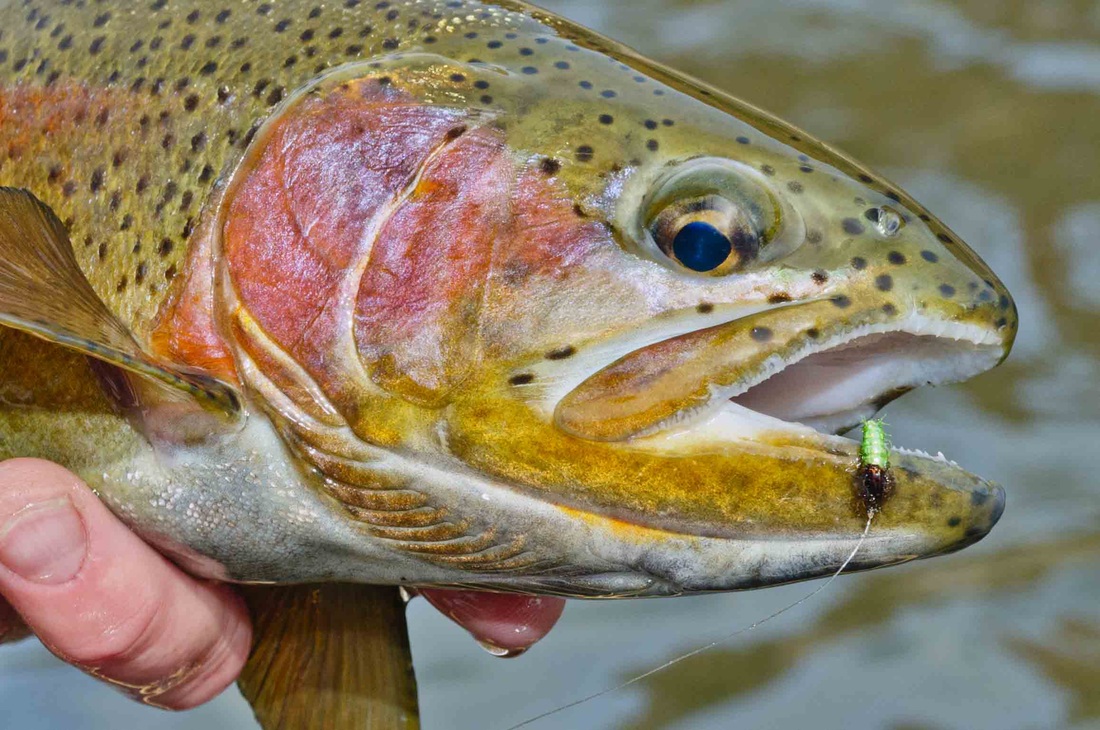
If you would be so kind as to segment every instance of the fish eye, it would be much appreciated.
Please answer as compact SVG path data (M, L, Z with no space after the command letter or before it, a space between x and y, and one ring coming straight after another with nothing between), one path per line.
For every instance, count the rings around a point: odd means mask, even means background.
M701 221L694 221L682 226L673 240L672 253L679 262L694 271L705 272L716 269L726 261L732 251L732 245L728 237L712 224Z
M722 274L743 269L756 259L765 241L755 222L737 203L717 194L672 201L659 211L649 225L649 233L656 247L671 260L692 271L703 273Z
M698 158L673 166L655 181L642 204L637 234L650 255L687 271L715 276L722 276L749 269L758 261L771 260L791 250L789 245L776 246L777 242L793 240L790 223L799 218L782 204L755 172L734 161L717 158Z

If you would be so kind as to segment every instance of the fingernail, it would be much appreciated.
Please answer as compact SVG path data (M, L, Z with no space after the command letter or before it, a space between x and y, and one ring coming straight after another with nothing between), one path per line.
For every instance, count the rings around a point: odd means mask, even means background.
M68 496L57 499L30 505L16 513L0 527L0 564L23 579L42 584L60 584L72 579L82 567L87 548L86 534L82 520Z

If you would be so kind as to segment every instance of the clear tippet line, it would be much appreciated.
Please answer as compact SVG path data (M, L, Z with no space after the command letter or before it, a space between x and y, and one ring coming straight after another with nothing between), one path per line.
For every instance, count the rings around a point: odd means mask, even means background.
M669 668L685 660L710 650L779 616L809 600L828 587L847 567L861 548L869 532L875 512L869 511L865 527L854 548L837 570L822 584L796 601L747 626L698 648L674 658L642 674L636 676L619 684L537 715L507 728L507 730L517 730L545 718L623 689Z

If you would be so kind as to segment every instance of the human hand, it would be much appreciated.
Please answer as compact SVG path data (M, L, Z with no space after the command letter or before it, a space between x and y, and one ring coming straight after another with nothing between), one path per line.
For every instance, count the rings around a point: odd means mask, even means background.
M251 623L242 600L228 587L191 577L152 549L122 524L75 475L52 463L34 459L17 459L0 463L0 643L33 632L57 656L148 704L173 709L188 709L212 699L236 679L248 655L251 643Z
M168 709L186 709L207 702L236 680L250 652L252 632L250 619L242 600L230 587L191 577L159 554L121 523L78 477L56 464L36 459L15 459L0 463L0 644L35 634L55 655L147 704ZM422 588L421 594L496 655L515 656L545 636L559 619L565 603L561 598Z

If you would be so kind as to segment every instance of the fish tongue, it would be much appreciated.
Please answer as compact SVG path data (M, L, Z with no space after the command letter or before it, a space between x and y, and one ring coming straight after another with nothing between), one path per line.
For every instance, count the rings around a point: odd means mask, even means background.
M544 637L554 626L564 610L565 599L545 596L529 596L478 591L425 588L418 591L432 605L465 629L488 651L495 656L508 657L518 656Z

